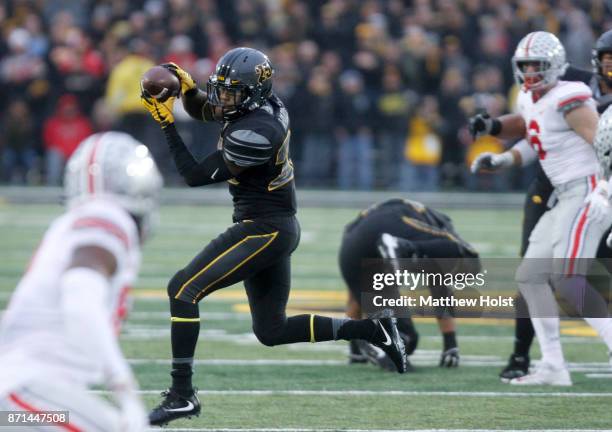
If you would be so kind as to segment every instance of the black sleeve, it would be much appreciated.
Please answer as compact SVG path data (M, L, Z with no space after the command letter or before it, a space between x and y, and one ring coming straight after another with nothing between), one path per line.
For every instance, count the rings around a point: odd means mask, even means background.
M188 114L193 118L205 121L212 121L213 119L211 110L207 100L207 93L199 89L192 89L183 94L182 99L183 106Z
M222 151L218 150L209 154L201 162L197 162L186 147L173 123L167 127L163 129L165 133L167 142L176 165L177 169L188 185L192 187L210 184L225 181L233 177L224 161Z
M607 94L598 98L597 101L598 104L597 107L598 112L601 114L612 104L612 94Z
M593 72L577 68L570 65L561 79L567 81L579 81L583 82L588 86L593 75Z
M237 125L224 135L223 149L224 155L227 160L240 167L250 167L264 164L272 158L273 152L273 140L272 133L268 133L259 127L256 131L244 126Z

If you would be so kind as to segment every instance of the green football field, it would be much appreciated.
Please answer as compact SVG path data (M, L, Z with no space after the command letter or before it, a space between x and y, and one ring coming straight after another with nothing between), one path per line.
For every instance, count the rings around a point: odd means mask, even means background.
M496 376L512 349L513 333L512 322L508 320L458 320L458 333L462 359L462 366L455 370L442 370L436 367L442 341L431 319L416 320L422 339L412 361L416 366L416 373L402 375L384 372L370 365L348 365L346 359L347 343L302 344L269 348L259 344L252 333L246 298L240 285L214 293L201 304L201 333L197 352L195 383L199 388L204 411L200 417L173 423L166 431L250 430L296 431L327 430L612 430L612 377L609 372L605 347L580 321L563 322L562 339L574 382L571 388L534 387L517 389L499 382ZM121 338L123 349L133 366L147 404L152 407L158 400L158 393L169 385L169 316L165 292L166 281L212 238L229 226L231 209L223 207L162 207L161 220L154 237L145 247L141 277L134 291L134 307ZM288 314L314 312L341 315L347 297L337 266L336 257L343 225L356 215L355 209L300 208L299 216L303 231L301 244L293 256L293 285ZM10 295L49 221L63 210L58 206L0 204L0 309L4 309ZM452 217L459 232L485 256L514 257L518 249L521 215L519 211L454 210L446 212Z

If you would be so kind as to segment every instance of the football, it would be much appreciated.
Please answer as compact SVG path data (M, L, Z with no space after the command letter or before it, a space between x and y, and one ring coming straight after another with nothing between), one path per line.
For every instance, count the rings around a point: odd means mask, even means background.
M161 102L163 102L170 97L179 95L181 86L178 78L169 70L162 66L154 66L144 73L141 79L141 86L148 96L152 97Z

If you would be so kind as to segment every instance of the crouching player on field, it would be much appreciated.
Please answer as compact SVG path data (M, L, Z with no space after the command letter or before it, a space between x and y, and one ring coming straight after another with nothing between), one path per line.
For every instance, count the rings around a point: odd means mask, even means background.
M350 318L361 319L363 314L361 302L360 270L363 259L412 259L416 270L419 266L419 261L431 263L433 259L443 258L445 263L453 263L452 272L476 273L481 269L477 251L456 233L449 217L418 202L404 199L392 199L374 205L360 213L357 218L348 224L345 228L339 255L340 270L350 292L347 314ZM439 327L443 337L443 349L439 363L440 367L457 367L459 363L459 349L457 343L453 308L439 308L436 315ZM350 363L371 362L385 369L394 370L393 364L382 351L363 341L351 341L349 359ZM405 343L407 355L414 353L418 343L418 334L410 317L398 318L398 328ZM439 287L429 286L433 297L441 297L449 294L446 286Z
M10 301L0 327L0 411L22 411L26 413L37 413L47 411L68 411L68 417L55 424L58 430L75 431L143 431L148 424L145 408L137 394L137 384L118 344L117 336L120 324L127 311L127 291L136 279L140 264L140 245L146 236L151 215L156 208L162 179L146 147L124 133L109 132L94 135L83 141L68 163L65 179L65 192L68 210L50 225ZM118 408L87 391L91 385L103 385L112 392ZM28 424L27 430L50 430L49 426Z

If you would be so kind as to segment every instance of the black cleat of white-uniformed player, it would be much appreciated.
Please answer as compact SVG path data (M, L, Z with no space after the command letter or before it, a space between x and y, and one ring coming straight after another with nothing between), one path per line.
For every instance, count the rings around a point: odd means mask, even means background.
M383 350L395 365L398 373L404 373L408 371L408 362L404 342L397 328L397 322L396 318L381 318L373 320L377 328L372 338L371 343L375 346Z
M149 421L151 425L158 426L162 426L176 419L195 416L199 416L201 409L201 405L197 395L197 388L193 392L189 397L184 397L180 395L172 389L168 389L160 394L164 398L162 402L149 413Z
M522 356L512 354L509 359L507 366L502 370L499 376L501 381L504 383L509 383L513 379L522 377L528 374L529 370L530 363L530 359L528 355Z

